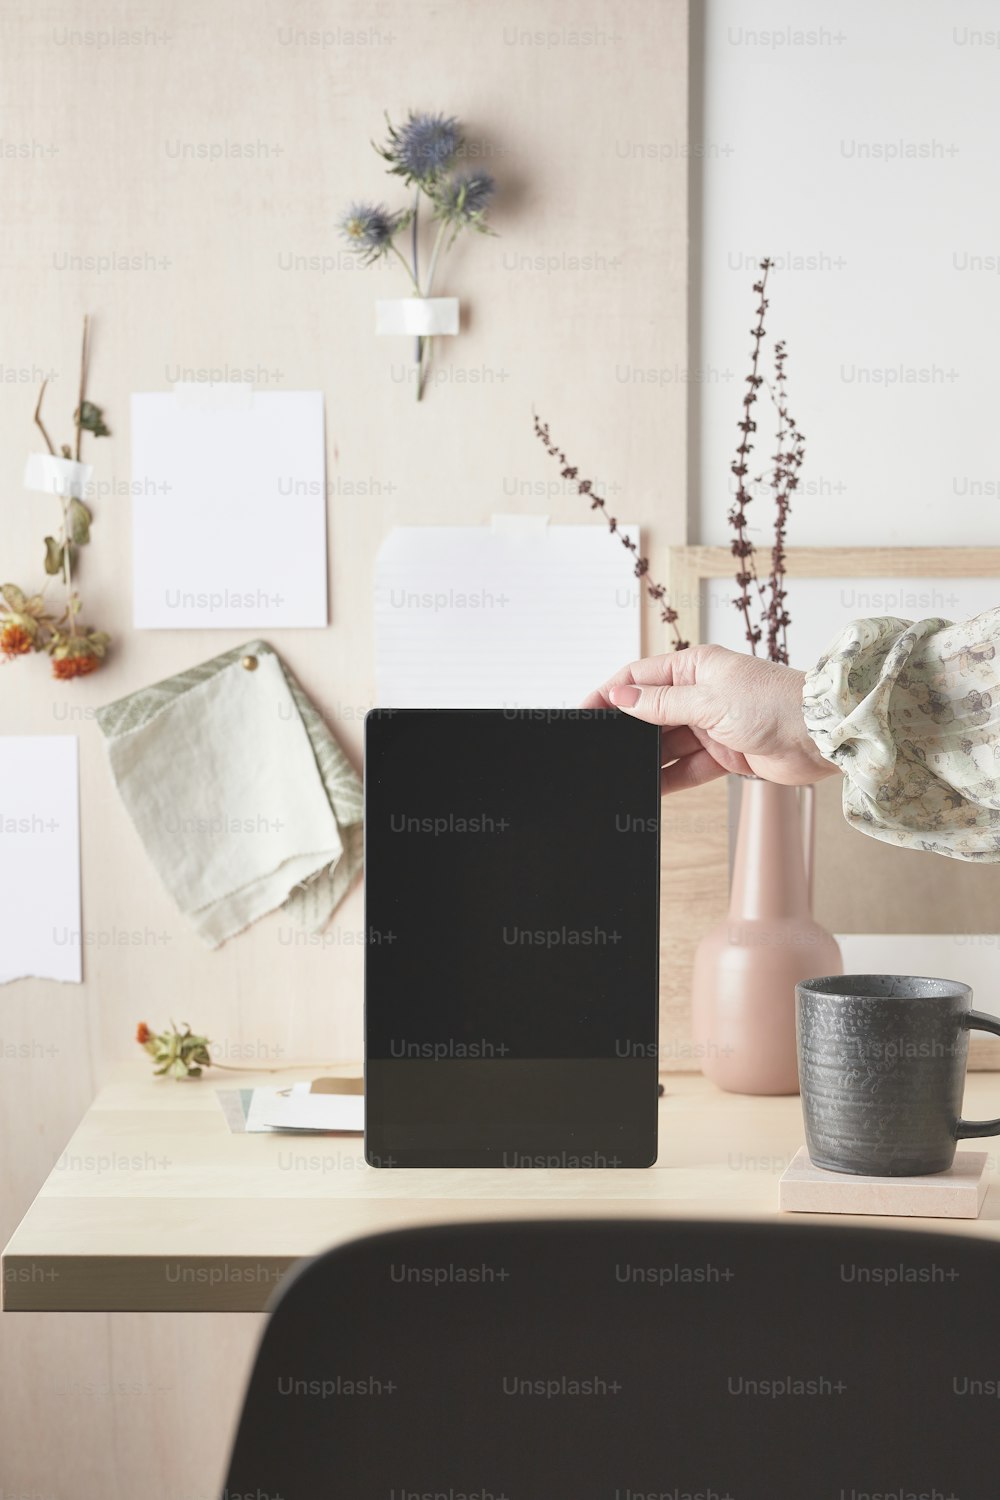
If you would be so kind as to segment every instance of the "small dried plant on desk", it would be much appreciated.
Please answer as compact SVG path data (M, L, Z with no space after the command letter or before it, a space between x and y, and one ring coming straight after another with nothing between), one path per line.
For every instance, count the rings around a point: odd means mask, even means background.
M392 254L400 261L417 298L431 297L440 255L450 249L461 232L467 229L483 234L493 233L487 222L487 211L495 190L495 181L487 171L457 168L464 144L463 128L455 117L411 111L404 124L397 129L387 115L387 142L374 148L387 164L389 174L398 177L413 194L409 207L392 211L381 202L355 201L342 217L340 227L344 238L365 264L373 264ZM422 336L416 340L416 396L419 401L425 389L432 339ZM421 272L420 233L422 213L437 225L425 274ZM409 258L399 247L397 240L409 228Z
M206 1035L194 1033L189 1023L184 1021L181 1028L172 1020L169 1027L157 1033L144 1021L137 1024L135 1040L154 1060L154 1076L167 1076L178 1080L199 1079L207 1068L240 1073L279 1073L288 1068L307 1065L290 1063L264 1067L243 1065L235 1066L220 1062L211 1055L212 1042ZM308 1066L329 1066L325 1063Z
M787 627L791 622L787 609L785 540L792 493L799 485L799 474L805 455L805 438L789 410L787 392L787 349L784 341L776 341L773 348L773 375L769 380L762 372L762 348L766 335L764 320L769 304L766 294L767 281L773 262L767 257L759 263L760 277L752 286L758 300L751 335L751 365L742 402L742 415L738 424L740 437L731 471L737 482L736 497L728 515L733 534L730 548L737 562L736 582L739 592L732 602L743 615L746 639L754 656L762 644L770 661L788 665ZM769 576L761 580L756 563L756 549L747 529L747 508L753 497L747 483L757 427L754 412L761 386L765 387L776 415L775 447L768 474L760 473L751 480L755 489L770 491L775 507Z
M139 1022L136 1032L136 1040L150 1055L155 1062L154 1072L156 1076L169 1076L180 1079L200 1077L204 1068L212 1066L209 1038L193 1033L189 1024L185 1022L181 1031L173 1021L168 1030L155 1034L145 1022Z
M73 568L80 548L90 542L91 511L78 496L59 494L63 518L57 535L44 537L44 572L51 578L60 578L63 586L62 606L51 604L47 596L47 584L39 591L28 591L9 581L0 586L0 652L7 662L36 651L44 651L51 657L54 677L64 681L93 672L102 664L111 638L108 634L80 623L81 601L73 581ZM50 457L80 463L84 432L98 438L110 435L101 408L86 397L89 344L89 319L84 319L78 404L73 417L75 436L73 445L63 444L58 454L44 423L41 411L48 381L42 383L33 420L44 438Z

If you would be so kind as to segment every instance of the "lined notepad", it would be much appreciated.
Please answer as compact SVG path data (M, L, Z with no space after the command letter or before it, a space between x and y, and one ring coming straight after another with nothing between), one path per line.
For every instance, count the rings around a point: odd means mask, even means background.
M375 628L377 703L381 707L526 708L571 708L623 664L641 655L640 595L629 554L604 526L549 526L545 517L497 517L491 527L410 527L393 530L379 552L375 572ZM638 544L638 526L619 528Z

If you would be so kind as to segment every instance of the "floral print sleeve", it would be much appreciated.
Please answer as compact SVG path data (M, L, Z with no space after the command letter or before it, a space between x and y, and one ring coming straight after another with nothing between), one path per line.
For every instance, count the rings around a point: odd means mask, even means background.
M967 860L1000 861L1000 607L957 625L936 617L916 622L886 617L857 621L845 628L806 678L802 702L806 727L823 756L835 763L844 774L843 807L846 819L861 830L887 842Z

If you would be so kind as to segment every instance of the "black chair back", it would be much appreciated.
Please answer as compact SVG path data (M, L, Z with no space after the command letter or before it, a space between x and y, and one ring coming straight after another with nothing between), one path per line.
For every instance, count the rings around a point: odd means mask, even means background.
M830 1224L588 1220L450 1225L357 1240L303 1264L277 1296L251 1377L227 1478L226 1500L563 1500L864 1500L868 1496L993 1500L1000 1494L1000 1320L998 1314L999 1249L981 1238Z

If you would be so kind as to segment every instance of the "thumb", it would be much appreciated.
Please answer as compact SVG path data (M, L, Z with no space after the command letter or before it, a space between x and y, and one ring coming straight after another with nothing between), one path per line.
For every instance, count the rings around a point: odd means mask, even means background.
M697 686L679 686L665 685L643 686L632 683L611 685L607 693L614 706L643 721L660 726L694 726L707 728L706 715L708 708L705 691Z

